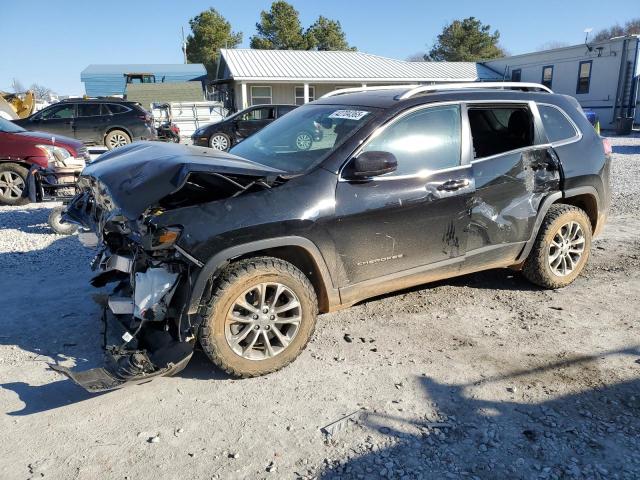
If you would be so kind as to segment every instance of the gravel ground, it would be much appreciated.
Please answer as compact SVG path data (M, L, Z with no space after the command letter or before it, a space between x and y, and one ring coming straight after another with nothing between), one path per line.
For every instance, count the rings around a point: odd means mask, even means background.
M300 358L284 370L263 378L234 380L213 369L201 353L177 376L101 395L90 395L46 367L51 362L87 368L101 363L98 307L89 300L94 291L87 284L91 252L81 247L76 238L52 235L45 223L50 205L0 209L0 406L4 414L0 418L0 479L50 478L59 479L220 478L467 479L640 479L640 263L640 134L630 138L612 138L614 147L612 215L603 235L594 242L590 265L574 284L557 292L535 289L513 272L502 270L479 273L368 301L351 309L320 317L314 340ZM354 412L342 429L327 437L320 429Z

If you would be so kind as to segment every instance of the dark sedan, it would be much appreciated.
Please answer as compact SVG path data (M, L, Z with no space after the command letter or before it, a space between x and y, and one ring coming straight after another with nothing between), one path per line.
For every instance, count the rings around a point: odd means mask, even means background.
M232 147L297 107L296 105L276 105L271 104L253 106L236 113L219 122L207 125L197 129L191 137L194 145L208 147L222 151L227 151ZM313 143L322 140L321 129L317 127L311 130L302 129L291 138L288 146L300 151L305 151L311 149Z

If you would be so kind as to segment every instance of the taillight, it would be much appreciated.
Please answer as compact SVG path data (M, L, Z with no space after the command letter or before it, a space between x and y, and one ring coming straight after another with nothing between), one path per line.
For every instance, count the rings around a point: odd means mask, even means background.
M153 117L152 116L148 114L143 114L145 115L139 115L136 117L146 122L147 123L151 123L153 119Z
M612 147L611 143L609 139L605 137L602 137L602 141L604 149L605 155L611 155L612 153Z

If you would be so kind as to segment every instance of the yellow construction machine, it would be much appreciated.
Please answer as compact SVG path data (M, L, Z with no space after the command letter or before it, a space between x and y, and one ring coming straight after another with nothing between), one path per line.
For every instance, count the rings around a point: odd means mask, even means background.
M34 112L36 101L35 95L33 91L30 90L22 93L8 93L0 91L0 116L7 119L12 120L26 118Z

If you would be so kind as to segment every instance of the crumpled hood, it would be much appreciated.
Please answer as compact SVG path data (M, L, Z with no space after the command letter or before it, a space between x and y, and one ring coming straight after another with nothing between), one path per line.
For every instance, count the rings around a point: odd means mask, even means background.
M253 162L234 155L206 148L157 142L138 142L116 149L102 155L83 170L80 181L80 186L97 185L102 190L100 194L109 196L114 207L118 208L122 214L131 219L136 219L148 208L156 204L163 198L179 190L185 183L191 173L213 173L244 176L257 178L274 177L286 174L286 172Z

